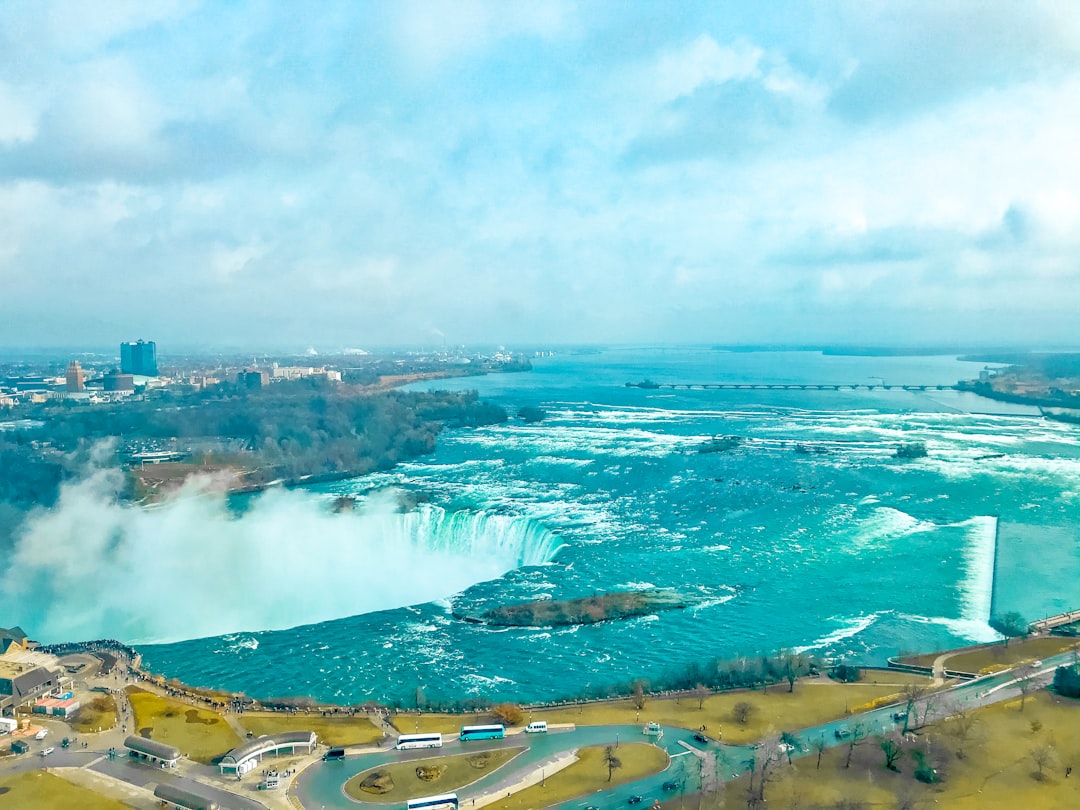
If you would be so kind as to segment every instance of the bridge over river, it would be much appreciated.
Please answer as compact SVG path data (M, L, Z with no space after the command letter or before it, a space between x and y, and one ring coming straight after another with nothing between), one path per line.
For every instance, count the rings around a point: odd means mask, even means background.
M639 388L649 390L657 389L738 390L810 390L829 391L852 390L900 390L912 392L959 390L957 385L903 385L880 383L724 383L691 383L687 382L659 383L648 380L624 383L627 388Z

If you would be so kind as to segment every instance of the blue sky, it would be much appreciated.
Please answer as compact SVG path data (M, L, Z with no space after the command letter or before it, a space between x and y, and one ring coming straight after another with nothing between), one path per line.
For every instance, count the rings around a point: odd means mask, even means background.
M1080 344L1080 5L1074 2L572 2L36 2L0 2L0 345L107 345L141 336L172 344L340 348L383 344L596 342Z

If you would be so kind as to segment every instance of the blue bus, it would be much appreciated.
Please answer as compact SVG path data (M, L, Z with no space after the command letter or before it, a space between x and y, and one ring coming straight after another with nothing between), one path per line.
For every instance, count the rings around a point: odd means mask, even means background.
M459 803L457 795L453 793L449 793L430 797L408 800L406 806L407 810L455 810L459 807Z
M503 739L505 736L505 729L503 725L482 725L480 726L466 726L461 728L459 737L460 741L480 740L489 739Z

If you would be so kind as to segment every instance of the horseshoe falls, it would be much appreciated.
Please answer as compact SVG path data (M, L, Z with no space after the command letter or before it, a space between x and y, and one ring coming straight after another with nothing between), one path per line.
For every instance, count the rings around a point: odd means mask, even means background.
M943 385L977 377L983 366L949 357L847 357L808 352L739 352L667 347L611 350L537 359L532 372L436 381L423 387L471 389L509 409L538 405L548 416L541 422L444 432L433 455L384 473L311 487L268 520L227 524L216 533L219 558L233 542L256 572L230 580L238 599L265 599L284 588L298 606L295 621L254 611L224 631L184 633L182 642L141 646L147 666L170 677L265 697L304 695L341 702L410 700L419 686L432 698L547 699L603 691L614 682L654 677L692 662L794 649L857 663L883 663L887 656L993 639L990 612L1017 611L1032 618L1080 604L1080 427L1043 420L1036 410L949 390L697 390L626 387L626 382ZM592 625L548 628L496 628L457 621L452 613L476 614L500 605L656 586L680 591L690 608ZM355 498L362 533L333 529L330 505L343 495ZM404 491L425 505L404 515L382 516L378 505L388 490ZM294 510L319 512L305 533L284 521ZM296 546L313 575L292 588ZM925 458L897 458L899 444L925 444Z

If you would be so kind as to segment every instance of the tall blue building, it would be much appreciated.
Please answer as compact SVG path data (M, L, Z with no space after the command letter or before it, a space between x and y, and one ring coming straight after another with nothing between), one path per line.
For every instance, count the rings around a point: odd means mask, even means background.
M154 341L145 342L141 339L136 342L126 342L120 344L121 368L121 373L146 376L158 376L158 370L156 356L156 345Z

